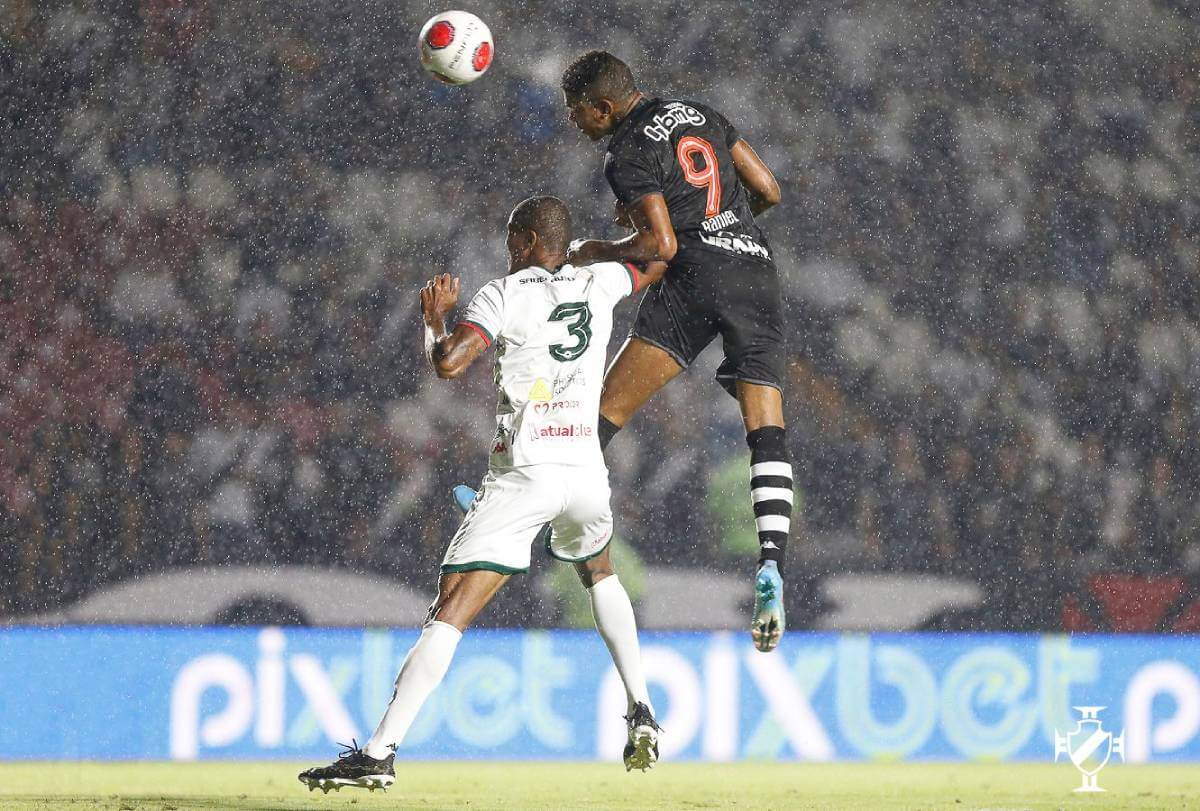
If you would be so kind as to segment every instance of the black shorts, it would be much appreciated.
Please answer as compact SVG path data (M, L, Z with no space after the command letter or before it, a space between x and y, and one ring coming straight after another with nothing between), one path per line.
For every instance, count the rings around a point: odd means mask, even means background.
M662 282L651 287L640 304L631 335L664 350L686 369L718 334L722 337L725 358L718 368L716 379L731 395L736 396L736 380L771 386L781 390L785 360L780 284L777 271L771 264L732 258L706 257L701 262L670 266Z

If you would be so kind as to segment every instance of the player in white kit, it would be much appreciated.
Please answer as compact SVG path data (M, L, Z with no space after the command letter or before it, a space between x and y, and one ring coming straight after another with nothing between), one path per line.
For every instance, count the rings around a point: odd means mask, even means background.
M613 571L607 550L613 529L607 470L595 430L614 305L661 276L663 267L655 266L654 278L631 265L605 262L576 268L564 262L572 229L567 205L553 196L526 199L512 211L508 226L509 274L488 283L476 294L453 331L447 332L444 322L457 302L460 282L446 274L434 278L421 292L426 354L439 378L456 378L491 345L496 349L497 418L488 471L478 495L448 547L441 569L439 592L420 637L404 660L390 703L376 731L363 749L353 745L332 765L307 770L298 777L311 788L387 788L394 780L394 753L425 700L444 676L463 632L511 575L529 569L532 543L547 522L553 528L546 546L554 557L574 564L591 600L593 614L627 692L629 737L623 754L627 769L651 767L658 758L657 731L642 670L636 625L630 600Z

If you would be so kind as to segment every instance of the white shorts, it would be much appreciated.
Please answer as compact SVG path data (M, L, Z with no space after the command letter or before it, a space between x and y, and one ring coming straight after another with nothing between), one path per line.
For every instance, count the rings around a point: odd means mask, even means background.
M487 472L475 501L449 545L441 567L443 573L482 569L511 574L528 571L531 560L531 546L544 524L551 523L552 536L546 550L555 558L569 562L581 562L602 553L611 539L613 527L607 469L603 467L541 464Z

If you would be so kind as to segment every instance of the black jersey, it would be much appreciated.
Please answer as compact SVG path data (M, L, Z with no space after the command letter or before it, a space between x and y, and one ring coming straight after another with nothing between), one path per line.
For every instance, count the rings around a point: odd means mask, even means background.
M748 195L738 178L730 150L740 138L735 128L716 110L695 102L653 98L640 101L612 134L605 158L605 175L618 201L629 205L650 192L663 194L677 238L678 249L673 263L693 264L715 254L728 258L745 258L770 263L769 247L751 212Z

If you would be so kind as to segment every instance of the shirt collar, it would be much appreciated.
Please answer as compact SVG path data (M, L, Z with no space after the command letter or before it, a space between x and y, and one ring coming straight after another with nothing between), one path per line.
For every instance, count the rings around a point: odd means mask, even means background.
M647 96L643 96L629 111L626 116L622 120L610 137L609 145L611 146L616 140L624 135L624 133L634 125L634 119L639 117L640 113L649 105L658 101L658 99Z

